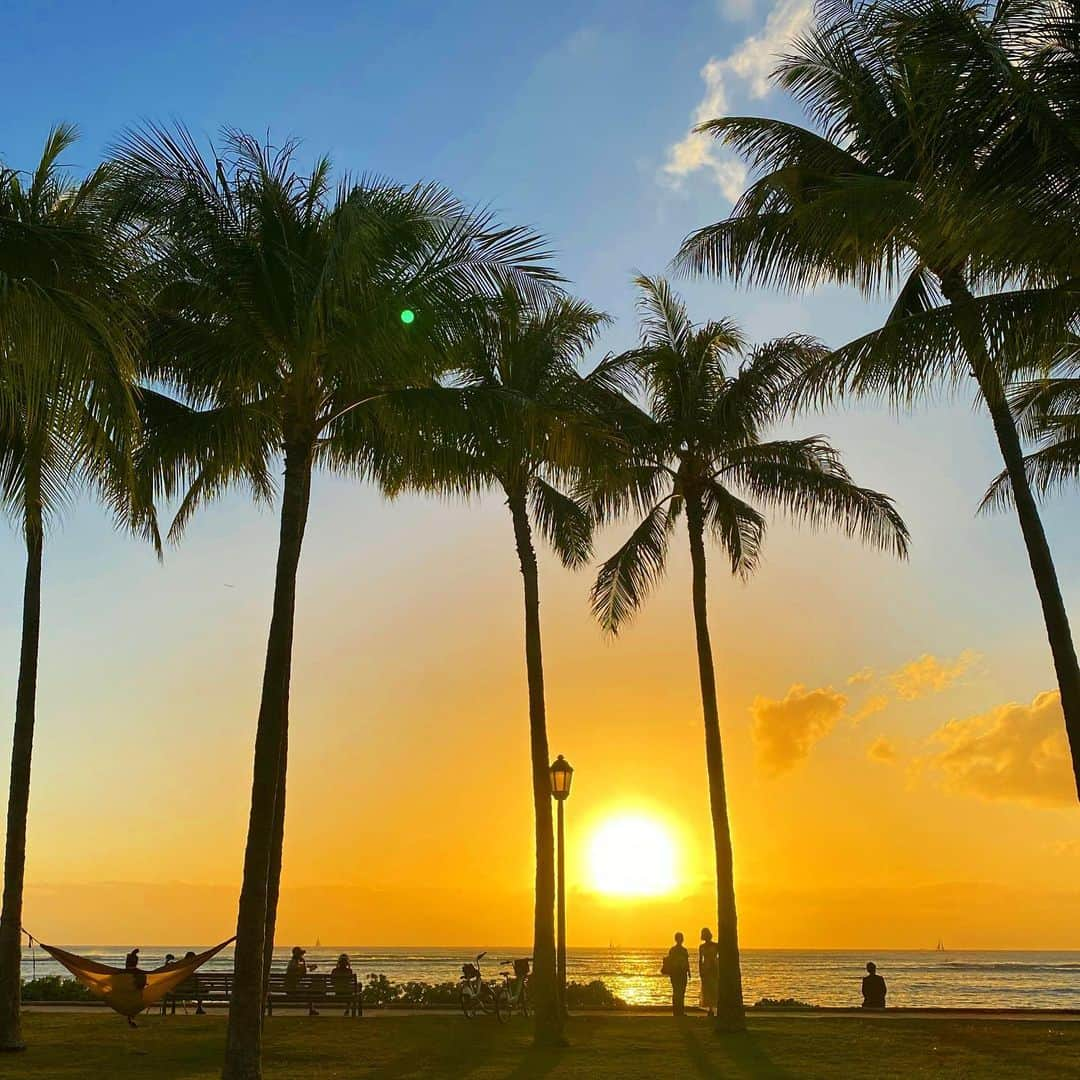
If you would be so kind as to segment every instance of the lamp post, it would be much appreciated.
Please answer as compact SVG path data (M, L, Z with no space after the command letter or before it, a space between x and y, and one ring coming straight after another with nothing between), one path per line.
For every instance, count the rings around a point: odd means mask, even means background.
M573 769L560 753L550 768L551 793L557 804L557 981L560 1008L566 1013L566 948L564 803L570 793Z

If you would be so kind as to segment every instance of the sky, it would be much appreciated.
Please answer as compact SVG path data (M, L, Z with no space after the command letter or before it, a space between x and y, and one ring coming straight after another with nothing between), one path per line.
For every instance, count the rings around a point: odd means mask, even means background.
M913 533L912 557L902 564L844 538L771 525L764 563L749 584L732 580L714 553L709 594L733 828L741 937L746 947L1013 948L1070 948L1080 893L1080 830L1048 648L1016 521L976 513L981 494L1000 468L988 419L963 395L899 416L868 402L797 419L791 430L830 435L858 481L893 494ZM177 118L208 139L224 125L302 139L304 154L330 153L340 171L443 181L462 197L546 233L575 292L615 317L592 359L635 342L633 273L663 273L687 231L725 216L746 178L739 162L689 131L696 121L726 112L799 118L798 110L767 83L773 58L810 17L805 0L622 0L526 5L479 2L143 4L16 3L6 13L0 63L20 102L0 122L0 159L29 168L53 122L76 121L83 134L69 161L92 168L128 125ZM292 690L289 802L279 944L523 944L531 936L532 829L520 582L508 513L493 495L465 505L405 496L392 503L351 480L321 475L315 485L299 583ZM37 937L65 943L212 942L231 934L235 919L276 537L275 516L239 494L205 510L162 563L89 504L77 502L47 541L38 709L24 923ZM676 546L666 580L618 640L604 639L588 612L589 569L572 575L542 555L542 609L551 747L576 767L567 820L570 945L658 945L715 920L703 740L685 553ZM679 281L694 318L734 317L754 341L798 330L838 345L875 325L887 303L828 287L796 297L702 281ZM658 896L612 895L597 880L597 831L630 815L668 837L672 879ZM0 756L8 753L18 655L23 549L10 528L0 546ZM1077 495L1044 506L1067 604L1080 613ZM597 537L597 555L610 554L626 530L616 526Z

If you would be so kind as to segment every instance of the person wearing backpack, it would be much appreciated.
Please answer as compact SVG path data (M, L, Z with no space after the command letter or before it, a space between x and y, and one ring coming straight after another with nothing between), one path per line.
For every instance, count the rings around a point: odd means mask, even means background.
M690 975L690 961L688 952L684 946L684 935L677 931L674 936L675 943L669 951L662 964L661 973L668 976L671 982L673 1013L677 1017L685 1014L685 994Z

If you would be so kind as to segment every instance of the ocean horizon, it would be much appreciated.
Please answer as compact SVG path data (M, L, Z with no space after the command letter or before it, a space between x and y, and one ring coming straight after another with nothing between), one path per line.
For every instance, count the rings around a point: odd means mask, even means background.
M916 1007L1029 1008L1080 1008L1080 950L900 950L746 949L742 951L744 998L749 1006L763 998L793 998L811 1005L854 1006L860 1003L860 982L867 961L873 960L889 986L889 1005ZM329 971L339 953L347 953L359 978L382 974L395 983L414 981L441 983L457 981L462 964L485 952L482 967L485 977L496 977L503 961L530 954L527 946L493 946L379 947L321 944L307 947L307 961ZM670 999L669 983L659 972L665 949L569 948L567 954L568 979L577 982L603 981L611 991L632 1005L663 1005ZM23 949L22 979L68 973L41 949ZM122 967L129 946L63 944L66 949L107 964ZM206 944L141 945L141 966L148 970L161 964L167 952L179 956L189 949L200 951ZM228 948L205 965L208 971L232 970L232 951ZM697 1003L696 957L691 946L694 974L687 1001ZM274 961L284 966L291 948L277 947Z

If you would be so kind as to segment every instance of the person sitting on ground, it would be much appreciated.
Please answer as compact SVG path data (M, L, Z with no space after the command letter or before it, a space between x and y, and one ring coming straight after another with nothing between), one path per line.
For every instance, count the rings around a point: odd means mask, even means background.
M886 1008L887 984L881 975L876 974L876 964L869 961L866 966L867 974L862 980L863 1008Z
M690 973L689 953L683 945L684 935L678 931L674 936L675 943L669 951L663 963L662 971L671 980L673 1012L675 1016L685 1015L685 995Z

